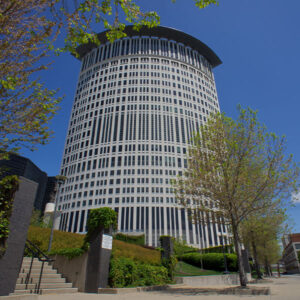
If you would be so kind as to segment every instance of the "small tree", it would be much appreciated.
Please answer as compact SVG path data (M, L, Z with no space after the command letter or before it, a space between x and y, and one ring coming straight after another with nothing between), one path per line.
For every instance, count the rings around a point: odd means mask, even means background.
M175 186L177 196L183 205L193 209L196 215L198 211L206 213L211 217L219 218L222 214L231 226L235 249L238 257L240 281L242 286L246 286L247 281L242 258L241 247L240 227L243 220L256 213L275 207L282 206L286 198L292 190L296 190L298 186L299 168L292 160L292 156L284 156L286 141L284 137L279 138L274 133L268 133L265 127L258 122L256 113L250 109L245 110L239 107L239 116L236 121L222 114L218 114L211 117L206 124L202 126L193 141L193 146L189 149L188 158L188 167L184 175L177 180Z
M262 275L260 271L260 263L265 265L267 275L270 268L269 265L278 261L279 257L279 245L278 240L279 236L283 233L283 224L286 219L286 215L284 210L280 209L275 210L268 210L259 214L252 215L242 222L241 226L241 230L242 240L244 244L247 248L251 250L251 253L254 260L254 268L256 272L258 279L262 279Z

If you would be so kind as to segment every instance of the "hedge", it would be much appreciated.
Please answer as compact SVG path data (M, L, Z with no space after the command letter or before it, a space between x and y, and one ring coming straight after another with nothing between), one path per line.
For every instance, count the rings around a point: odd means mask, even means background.
M180 256L186 254L186 253L190 253L197 252L198 250L198 248L195 248L187 245L186 242L181 241L174 239L174 253L176 256Z
M128 243L114 239L112 252L115 257L126 257L134 260L135 261L139 261L155 265L161 265L160 252L157 250L147 249L141 246ZM73 233L54 230L54 237L52 247L51 254L58 254L66 256L69 258L80 256L84 251L81 249L84 244L84 239L85 235ZM43 252L47 252L50 233L50 229L31 226L30 225L27 237L31 241L40 248Z
M54 233L51 253L53 254L55 252L63 249L80 248L84 245L84 235L74 233L58 231L59 230L54 230ZM29 226L28 235L27 233L27 238L37 246L44 252L47 252L51 228L42 228L33 226Z
M59 250L54 250L47 254L50 255L55 255L55 254L64 256L70 259L70 260L76 257L78 257L85 253L85 250L81 248L67 248Z
M125 241L123 242L134 244L143 246L145 243L145 236L144 234L140 235L128 235L120 233L118 233L114 235L114 239L116 240Z
M168 271L165 267L161 266L154 266L149 264L145 264L140 262L136 262L131 259L123 257L115 258L114 256L110 261L109 285L112 287L126 287L139 286L160 285L165 284L169 282Z
M224 266L224 258L223 254L219 253L209 253L205 254L195 253L189 253L183 255L179 257L179 259L185 262L198 267L201 267L201 256L202 258L203 268L208 270L223 271L224 271L225 267ZM237 262L237 258L236 254L226 254L227 262L227 266L229 271L237 271L238 267Z
M160 265L161 263L161 256L160 251L156 250L148 249L138 245L131 244L121 241L117 240L113 240L113 246L112 253L113 257L118 258L122 257L129 258L135 261L138 261L154 265Z
M233 253L234 251L233 246L231 243L230 245L218 246L206 248L202 249L202 253L223 253L223 249L225 253Z

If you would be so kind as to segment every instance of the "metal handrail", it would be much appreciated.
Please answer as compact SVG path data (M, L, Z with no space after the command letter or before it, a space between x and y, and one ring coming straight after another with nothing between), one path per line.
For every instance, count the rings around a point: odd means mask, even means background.
M42 252L42 250L37 247L39 246L37 246L29 240L27 238L26 243L27 243L35 249L35 250L30 249L32 250L30 251L34 251L37 256L36 257L41 261L48 261L50 262L54 260L50 258L46 255L46 254ZM40 257L41 255L42 257L42 258Z
M30 251L32 255L31 257L32 257L29 270L26 276L25 283L25 289L29 288L28 287L28 285L31 275L32 267L34 258L38 258L38 260L42 262L41 270L40 271L39 280L37 284L35 286L34 293L39 294L40 292L40 287L43 273L44 265L45 262L53 262L54 260L50 258L45 254L34 244L29 240L27 239L25 244L25 248L28 249L29 253Z

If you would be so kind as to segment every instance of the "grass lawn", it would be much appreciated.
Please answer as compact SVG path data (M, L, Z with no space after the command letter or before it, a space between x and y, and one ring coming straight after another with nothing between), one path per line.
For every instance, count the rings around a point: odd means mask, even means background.
M186 263L181 261L179 261L176 266L175 271L175 276L192 276L211 275L220 275L224 273L212 270L205 270Z

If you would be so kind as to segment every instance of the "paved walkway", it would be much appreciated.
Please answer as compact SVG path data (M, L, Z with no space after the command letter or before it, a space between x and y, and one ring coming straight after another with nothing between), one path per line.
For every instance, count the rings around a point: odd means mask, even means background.
M271 295L263 296L246 296L224 295L205 295L197 293L197 288L186 287L185 289L182 287L165 291L122 294L113 295L97 294L85 294L81 293L73 294L49 295L43 295L39 296L39 300L142 300L169 300L173 299L188 300L236 300L241 299L245 300L249 299L254 300L254 299L265 300L300 300L300 276L296 275L287 275L280 278L275 278L270 281L255 285L258 286L265 286L271 288Z

